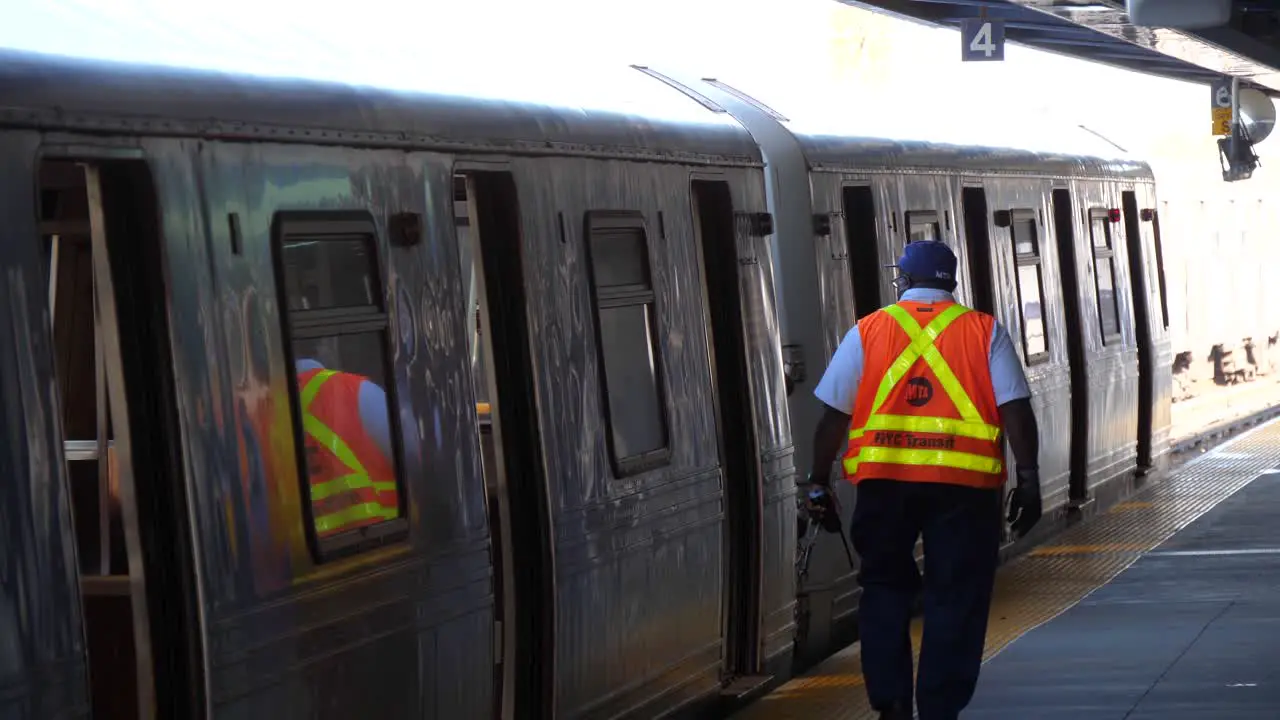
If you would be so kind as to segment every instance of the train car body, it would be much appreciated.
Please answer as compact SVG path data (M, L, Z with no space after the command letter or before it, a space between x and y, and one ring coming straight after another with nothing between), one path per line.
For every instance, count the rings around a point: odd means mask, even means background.
M765 239L763 183L759 151L743 129L624 67L607 81L633 105L612 105L588 82L581 105L415 94L6 52L0 58L0 195L6 221L3 232L5 467L0 636L9 659L0 670L4 717L196 717L578 717L655 716L721 693L724 677L752 677L769 664L788 667L793 631L794 470ZM300 364L310 360L380 385L391 460L381 479L398 498L373 525L332 533L309 438L342 417L317 418Z
M1150 175L1143 164L1115 156L848 129L807 129L723 84L624 69L538 86L451 76L449 86L409 92L0 51L0 268L4 461L0 537L0 717L351 717L658 717L748 696L791 672L793 653L824 655L849 635L857 597L854 573L838 546L820 547L796 632L795 491L819 408L810 391L854 319L892 300L889 264L909 238L944 238L961 256L961 299L1002 319L1027 361L1042 429L1041 469L1051 517L1122 492L1134 474L1158 469L1167 449L1169 364ZM319 398L330 381L361 400L327 415ZM366 492L359 516L325 502L334 492ZM334 431L367 414L386 437L363 431Z
M834 350L856 320L895 300L892 265L908 241L934 239L948 243L959 257L958 301L994 315L1007 327L1026 369L1040 430L1040 473L1047 521L1022 546L1063 525L1067 515L1107 506L1166 465L1169 443L1173 354L1154 181L1151 168L1082 128L1003 125L993 130L986 121L939 123L933 116L904 108L877 124L870 113L852 120L847 114L774 106L719 81L684 78L683 83L712 99L740 120L761 144L771 185L770 204L779 231L774 245L782 342L795 389L790 406L799 473L809 470L809 441L822 408L811 393ZM856 573L836 541L813 550L807 588L801 586L801 625L797 651L802 661L824 657L853 638L858 594ZM847 523L855 501L851 486L840 484Z

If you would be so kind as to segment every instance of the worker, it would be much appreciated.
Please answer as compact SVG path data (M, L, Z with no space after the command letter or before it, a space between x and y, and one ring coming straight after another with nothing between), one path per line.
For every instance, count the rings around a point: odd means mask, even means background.
M383 389L366 377L356 374L329 370L315 360L303 359L296 364L299 400L303 429L313 515L317 536L322 538L400 516L390 428L387 397Z
M1009 521L1016 536L1023 537L1041 517L1038 466L1038 432L1024 371L1007 332L993 317L955 303L957 257L943 242L925 241L908 243L897 265L900 301L866 316L844 337L814 393L827 406L814 436L811 492L839 513L828 477L837 455L843 447L843 473L857 488L851 530L852 542L861 559L858 579L862 587L859 618L863 673L870 702L883 720L910 719L913 715L911 611L922 581L913 555L918 536L924 534L923 637L914 698L921 720L955 720L972 697L978 679L1001 536L1001 489L1005 480L1002 433L1007 432L1016 462L1017 484L1009 499Z

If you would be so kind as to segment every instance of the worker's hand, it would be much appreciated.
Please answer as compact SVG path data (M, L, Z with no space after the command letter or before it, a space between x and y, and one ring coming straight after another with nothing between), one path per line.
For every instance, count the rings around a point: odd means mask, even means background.
M841 507L837 496L828 483L814 482L811 477L811 483L809 487L805 501L805 509L809 516L822 527L825 532L836 533L840 532L841 514Z
M1038 469L1025 469L1019 468L1017 472L1017 486L1010 494L1008 515L1007 519L1016 537L1021 538L1027 535L1040 519L1042 512L1041 498L1038 473Z

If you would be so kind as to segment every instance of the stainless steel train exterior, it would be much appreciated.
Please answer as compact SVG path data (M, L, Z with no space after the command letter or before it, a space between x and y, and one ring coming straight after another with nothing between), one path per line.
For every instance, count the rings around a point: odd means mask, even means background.
M489 717L500 704L511 717L649 717L720 692L723 677L751 676L770 661L786 666L793 626L794 469L775 319L760 153L744 129L624 67L607 80L646 113L604 106L588 84L586 105L565 106L385 92L7 53L0 57L4 320L3 590L0 594L0 717L133 716L139 704L166 717ZM328 344L334 356L386 385L403 513L368 530L322 538L311 523L292 364ZM471 363L473 322L455 232L454 201L461 195L475 243L489 381ZM483 463L480 394L491 400L494 454ZM95 337L106 393L94 399Z
M1016 548L1010 538L1006 554L1044 538L1071 518L1108 506L1166 465L1169 442L1173 357L1154 180L1151 169L1083 128L1003 125L994 133L983 121L942 123L926 112L913 128L911 111L890 114L885 125L811 108L776 108L720 81L681 77L681 83L721 105L753 132L767 161L770 203L779 231L775 243L781 335L795 391L790 407L799 470L809 468L809 439L821 408L810 396L827 360L854 321L894 299L891 264L912 239L941 239L954 248L960 261L959 300L995 315L1009 329L1025 365L1040 426L1042 483L1047 521ZM806 584L800 588L798 647L801 662L822 657L852 639L858 594L855 571L837 541L814 548ZM853 487L843 486L842 498L846 524L854 504Z
M551 102L514 83L490 95L409 93L0 52L0 206L3 210L3 466L0 542L0 716L197 717L653 717L748 694L789 673L795 641L795 468L805 468L814 408L810 393L832 349L855 318L890 298L886 264L917 230L952 241L965 264L962 298L996 313L1022 342L1043 427L1042 470L1053 515L1120 493L1137 469L1158 468L1167 445L1169 366L1152 224L1155 191L1145 166L1125 159L800 131L726 85L625 70L559 89ZM295 363L316 354L384 385L399 508L381 523L332 536L316 526ZM828 588L804 594L802 653L825 653L847 633L857 592L844 556L827 544L816 562ZM1017 281L1039 282L1038 303Z

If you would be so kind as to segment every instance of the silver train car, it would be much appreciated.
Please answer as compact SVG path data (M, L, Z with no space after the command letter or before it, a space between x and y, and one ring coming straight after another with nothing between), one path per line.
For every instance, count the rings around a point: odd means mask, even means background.
M742 122L760 143L768 168L770 211L775 215L780 335L794 400L789 405L799 470L810 467L808 439L822 409L810 396L828 359L854 321L893 300L893 272L885 269L910 241L940 239L953 246L960 261L958 300L994 315L1009 329L1026 369L1040 429L1040 463L1046 522L1018 544L1007 538L1006 557L1062 528L1067 522L1109 506L1168 467L1174 357L1154 177L1149 167L1080 126L1004 125L996 131L959 123L943 124L930 114L892 113L879 129L867 118L854 123L829 110L775 108L719 81L686 79L673 84L692 88ZM837 541L813 549L805 584L799 587L797 650L800 665L819 659L854 639L858 590L855 570ZM847 527L855 500L852 486L840 488Z
M409 92L64 57L0 50L0 290L5 300L0 339L0 473L0 717L469 718L645 718L716 712L752 696L848 639L857 595L851 567L828 544L814 561L824 590L796 586L796 489L816 411L809 393L832 349L854 320L891 298L886 264L908 239L937 236L955 244L964 264L962 299L997 314L1022 341L1040 415L1050 533L1071 512L1106 503L1159 466L1167 450L1170 367L1152 179L1145 165L1117 157L795 130L769 107L724 84L622 68L549 91L508 83ZM346 409L387 430L377 516L353 528L327 505L308 437L316 437L308 361L376 385L378 402Z

